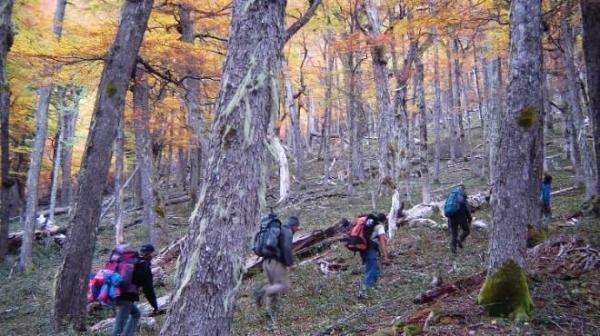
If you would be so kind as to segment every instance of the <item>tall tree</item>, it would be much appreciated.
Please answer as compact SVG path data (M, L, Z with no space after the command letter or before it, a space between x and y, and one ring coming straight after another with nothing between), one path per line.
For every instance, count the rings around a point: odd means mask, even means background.
M155 196L153 155L150 132L150 111L149 100L150 88L141 70L137 69L133 89L133 99L134 117L133 124L135 136L135 143L137 163L141 180L141 191L143 206L142 215L143 221L147 228L149 242L154 245L157 243L155 229L157 218L155 211L157 204Z
M489 180L490 184L494 184L496 162L497 158L499 139L499 132L500 118L503 104L502 95L502 77L501 60L500 58L496 58L487 63L486 73L489 80L488 85L488 91L490 94L488 95L487 108L488 113L487 132L489 140L489 153L488 157L489 171Z
M429 203L431 199L430 180L429 174L428 145L427 122L427 118L425 98L424 79L424 66L421 59L422 57L420 52L415 59L415 66L416 72L415 76L416 80L416 85L415 89L416 93L416 102L418 110L419 126L420 156L420 170L422 185L422 203Z
M583 27L583 47L587 72L587 78L590 116L592 122L595 150L597 178L596 185L597 189L595 194L600 194L600 19L600 1L596 0L581 0L581 11Z
M184 244L178 272L178 283L171 299L171 304L160 335L230 335L236 297L243 273L244 259L249 233L254 230L259 214L259 207L265 201L265 142L270 119L276 117L279 106L277 77L281 63L281 49L285 33L283 28L286 0L234 0L233 5L229 43L216 109L216 115L211 132L209 148L209 162L212 172L203 185L199 200L193 213L191 227ZM243 176L237 173L244 170Z
M575 37L570 21L571 13L571 6L564 5L561 15L561 34L563 42L565 71L567 95L568 111L571 115L572 119L572 124L573 152L579 154L578 168L586 190L586 196L590 197L596 194L597 187L592 158L591 148L587 139L587 133L584 121L585 115L581 103L581 93L578 76L578 72L576 64Z
M530 318L533 305L529 292L525 270L527 225L537 222L538 211L531 211L539 208L537 200L542 169L541 142L542 138L543 102L543 63L541 38L542 30L541 0L513 0L510 6L510 35L509 74L507 108L501 112L500 136L493 180L495 181L492 192L492 224L490 228L489 257L487 277L479 294L478 301L492 316L507 315L519 320L525 320Z
M115 243L120 244L124 243L123 222L123 194L122 189L123 185L123 181L125 143L124 121L122 115L122 120L120 120L117 130L117 135L115 141L115 167L114 210L114 221Z
M436 31L434 31L433 52L433 92L434 96L433 109L433 121L434 143L433 179L434 183L439 183L440 169L440 157L441 133L440 126L442 110L441 109L441 95L440 80L439 57L439 36Z
M122 116L128 86L152 8L153 0L126 0L123 6L118 31L106 59L100 82L85 151L80 170L76 205L69 223L69 234L63 250L64 260L57 273L54 291L54 298L51 322L53 333L57 333L69 324L79 330L85 329L88 276L91 268L102 201L103 190L107 179L112 153L113 143L117 133L117 128Z
M7 60L7 56L13 42L12 17L13 1L9 0L0 4L0 89L0 129L0 149L1 153L0 162L1 178L0 176L1 187L0 191L1 195L0 200L0 262L3 261L8 249L9 220L10 212L9 210L11 182L10 177L9 138L9 119L10 91L8 79L6 74Z

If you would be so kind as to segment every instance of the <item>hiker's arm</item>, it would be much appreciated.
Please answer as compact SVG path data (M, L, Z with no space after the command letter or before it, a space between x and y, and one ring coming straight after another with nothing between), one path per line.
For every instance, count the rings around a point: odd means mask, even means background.
M145 265L144 268L143 282L142 285L143 291L148 301L155 311L158 310L156 295L153 286L153 278L151 270L149 265Z
M381 253L383 257L383 262L384 264L388 264L391 262L390 261L387 248L387 239L385 234L383 234L378 236L380 249Z
M281 260L285 266L289 267L293 265L293 253L292 248L293 238L291 232L287 230L283 230L281 236Z

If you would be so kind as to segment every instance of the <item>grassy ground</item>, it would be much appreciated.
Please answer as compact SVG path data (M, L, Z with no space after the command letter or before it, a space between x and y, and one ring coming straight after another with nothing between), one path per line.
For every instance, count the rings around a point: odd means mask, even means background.
M319 270L316 263L303 263L290 274L291 289L282 299L276 325L271 324L264 311L254 306L252 291L266 281L262 274L243 282L232 327L235 335L369 335L410 317L435 311L438 316L426 333L433 335L600 335L600 290L598 270L576 278L547 275L531 275L529 283L536 307L533 320L526 324L486 317L475 303L477 288L463 291L432 304L416 305L411 302L418 294L429 289L433 274L439 273L447 283L484 271L487 263L487 231L474 228L465 247L455 258L450 255L446 230L402 227L390 247L393 264L383 268L378 291L366 300L357 297L362 271L359 256L347 251L342 245L333 245L329 257L348 268L325 277ZM24 275L15 271L16 256L12 256L0 268L0 314L3 335L47 335L48 318L51 301L53 279L60 260L60 249L51 242L35 245L34 272ZM320 199L288 207L279 212L282 217L293 215L300 217L303 231L329 226L343 217L352 218L360 213L375 211L387 212L390 205L390 195L378 196L375 181L367 180L347 195ZM600 228L596 219L588 218L582 220L577 227L559 227L566 216L575 212L583 200L582 189L553 198L554 219L550 227L550 237L565 235L579 235L596 247L600 245ZM481 160L475 159L448 167L444 166L440 184L431 186L435 199L443 199L448 187L462 181L470 193L488 188L480 177ZM186 231L187 219L192 209L185 205L168 208L170 225L160 235L164 243L179 237ZM346 185L338 181L333 185L323 185L319 175L322 170L322 162L312 162L308 166L306 191L318 189L347 191ZM105 261L113 244L109 221L99 235L94 262L96 268ZM554 191L574 185L573 171L554 171ZM138 225L126 230L126 239L134 244L144 243L143 226ZM419 180L411 178L411 199L414 205L420 201ZM168 293L174 286L173 273L157 289L159 296ZM91 316L90 321L95 322L110 316L111 311L103 310ZM489 224L489 210L483 210L473 215ZM559 152L558 144L551 144L548 155ZM154 335L157 331L144 331L143 335ZM336 168L345 163L338 161ZM570 163L561 161L563 167Z

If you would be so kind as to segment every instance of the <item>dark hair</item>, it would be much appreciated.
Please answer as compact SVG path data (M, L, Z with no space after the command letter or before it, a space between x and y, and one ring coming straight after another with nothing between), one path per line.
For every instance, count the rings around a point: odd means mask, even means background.
M155 251L155 249L153 245L151 244L145 244L140 247L140 253L142 254L151 253Z
M286 222L286 225L289 227L299 226L300 224L299 219L297 217L293 216L291 217L289 217Z
M548 174L545 174L544 178L543 179L543 183L547 184L551 184L552 182L552 176Z
M382 223L388 220L387 219L387 218L385 214L383 213L379 213L375 215L376 218L378 222Z

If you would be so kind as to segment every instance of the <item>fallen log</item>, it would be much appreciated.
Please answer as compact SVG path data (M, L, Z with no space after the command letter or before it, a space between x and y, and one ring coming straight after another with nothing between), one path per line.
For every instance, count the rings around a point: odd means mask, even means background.
M445 296L460 290L469 289L473 287L478 286L484 282L485 276L485 272L481 272L470 276L466 278L457 280L454 284L445 284L441 286L433 288L424 292L419 294L413 301L413 303L418 304L423 304L428 303L434 301L443 296Z
M551 191L551 196L556 196L573 191L578 190L579 188L575 186L571 187L570 187L562 189L552 192Z
M66 227L53 226L49 226L44 230L36 230L34 233L34 240L39 241L47 237L61 235L60 240L56 242L60 245L64 242L64 236L67 232ZM16 253L20 247L22 243L24 232L20 230L19 232L9 233L9 240L8 247L10 252Z

